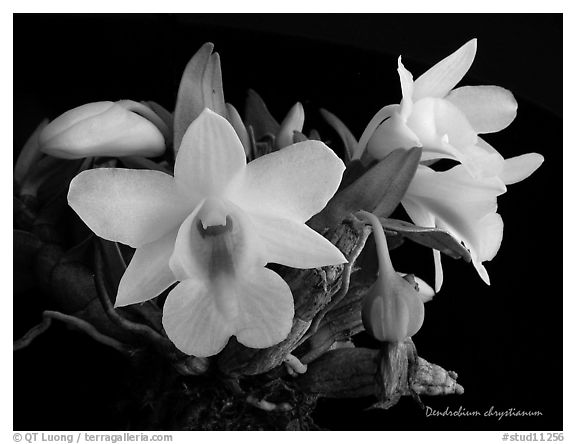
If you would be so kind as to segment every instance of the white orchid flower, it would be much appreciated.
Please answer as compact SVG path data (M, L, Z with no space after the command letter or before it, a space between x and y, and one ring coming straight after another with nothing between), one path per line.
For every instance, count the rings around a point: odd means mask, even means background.
M513 175L528 177L540 164L543 158L538 154L532 153L505 160L499 153L481 138L477 134L497 132L507 127L516 117L517 103L510 91L497 86L466 86L454 89L469 69L475 57L477 42L473 39L449 56L438 63L414 81L412 75L403 65L399 57L398 68L402 92L401 104L384 107L374 116L361 137L356 157L366 148L372 157L380 160L394 150L400 148L423 147L422 162L444 158L455 160L463 164L470 174L475 177L501 176L504 182L508 182L507 177Z
M232 126L223 118L206 108L186 131L175 161L174 177L157 171L114 169L95 169L81 173L71 183L68 199L70 205L98 236L132 246L136 251L119 285L116 306L136 304L153 298L177 281L181 282L168 294L163 311L163 325L169 337L181 351L198 356L208 356L219 353L233 334L244 345L255 348L269 347L285 339L292 326L294 307L290 289L280 276L264 266L270 262L297 268L310 268L343 263L347 261L340 251L325 238L305 225L308 219L323 208L338 188L344 168L337 156L320 141L308 141L296 144L246 164L244 149Z
M445 229L460 239L471 252L473 263L482 279L489 284L488 274L482 262L493 259L498 250L502 239L503 223L497 212L496 196L506 191L505 185L516 183L530 176L543 162L541 154L531 153L507 159L477 135L499 131L507 127L516 117L517 104L513 96L508 90L495 86L467 86L454 89L470 68L476 54L476 39L473 39L429 70L414 81L411 73L406 70L399 59L398 68L402 92L401 104L385 106L374 116L361 137L355 157L359 158L366 147L372 158L381 159L396 149L407 149L415 146L422 147L422 163L444 158L458 161L459 165L446 172L436 172L424 166L419 167L411 184L401 202L411 218L418 225ZM439 251L434 250L436 275L435 290L440 291L443 276Z

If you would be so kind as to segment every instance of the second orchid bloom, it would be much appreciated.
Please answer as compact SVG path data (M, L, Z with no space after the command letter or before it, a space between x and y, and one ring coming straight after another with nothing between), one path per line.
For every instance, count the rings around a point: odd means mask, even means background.
M309 141L296 144L246 164L244 149L233 128L224 118L206 108L184 134L175 163L174 176L155 171L99 168L81 173L71 183L68 199L71 206L91 229L102 238L125 243L137 249L120 283L115 306L139 303L153 298L179 280L178 285L171 290L164 305L163 324L167 334L177 347L185 353L198 356L211 356L221 351L233 334L241 344L255 348L269 347L285 339L291 329L294 312L293 298L289 287L279 275L264 266L269 262L297 268L310 268L345 263L346 259L336 247L304 223L323 208L339 187L344 166L335 154L321 142Z
M470 68L476 53L476 41L474 38L415 80L398 60L398 70L402 92L401 104L385 106L371 120L360 139L355 157L368 156L380 160L396 149L407 149L415 146L422 147L422 163L401 203L417 225L445 229L462 241L470 251L473 263L482 279L489 284L488 274L482 263L491 260L499 249L503 233L503 220L497 213L496 197L506 191L506 185L516 183L530 176L543 162L541 154L533 153L505 159L477 134L497 132L507 127L516 117L517 103L509 91L496 86L467 86L454 89ZM436 171L427 166L441 159L448 159L461 163L447 171ZM439 251L434 250L436 273L436 292L441 288L443 277Z

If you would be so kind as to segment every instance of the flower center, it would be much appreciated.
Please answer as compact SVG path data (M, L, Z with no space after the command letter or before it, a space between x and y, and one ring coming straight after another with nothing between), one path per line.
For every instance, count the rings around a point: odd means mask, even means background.
M204 201L198 213L192 222L189 240L189 251L196 265L207 281L219 312L228 319L232 319L238 315L237 299L235 295L236 286L235 282L254 265L253 248L254 240L251 235L250 223L246 215L237 207L231 203L221 199L209 198Z

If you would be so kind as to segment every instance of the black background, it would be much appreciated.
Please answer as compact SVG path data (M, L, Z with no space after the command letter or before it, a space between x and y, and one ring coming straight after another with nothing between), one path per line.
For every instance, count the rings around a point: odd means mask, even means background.
M445 282L441 292L426 306L426 322L414 340L422 357L458 372L465 395L424 399L434 409L499 410L539 410L541 417L485 418L428 417L407 398L389 412L362 410L370 404L364 400L320 401L316 421L325 428L351 430L557 430L562 428L562 294L561 290L562 104L562 15L132 15L19 15L14 16L14 148L16 152L43 116L53 118L68 109L93 100L152 99L172 110L182 69L203 42L212 40L221 56L226 99L241 111L247 87L258 91L279 120L296 100L303 102L307 113L305 130L314 126L327 132L314 111L322 106L337 114L358 137L373 114L384 105L400 101L400 90L396 70L396 57L402 53L404 64L416 76L472 38L478 37L478 55L463 84L495 84L512 90L519 103L518 117L508 129L487 138L506 158L533 151L543 154L546 162L530 179L510 187L499 199L499 211L505 222L504 241L496 258L486 265L493 285L485 286L471 265L445 258ZM122 426L112 405L123 396L122 380L131 372L121 357L79 334L57 326L14 357L14 428L25 430L115 429ZM40 320L41 310L47 308L44 294L14 294L14 337L18 337ZM392 254L397 269L416 273L433 282L432 254L425 248L407 244Z

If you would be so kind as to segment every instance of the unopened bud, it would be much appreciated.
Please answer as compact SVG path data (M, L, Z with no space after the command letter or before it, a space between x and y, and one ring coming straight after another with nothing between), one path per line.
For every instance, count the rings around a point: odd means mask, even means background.
M165 150L165 140L159 129L147 119L129 110L130 101L112 102L106 101L86 104L68 111L58 117L45 127L41 133L39 139L40 148L45 153L59 158L70 159L75 159L93 156L112 156L116 157L133 156L155 157L161 155Z
M294 142L294 131L302 132L305 116L303 106L298 101L290 110L284 120L283 120L276 136L276 149L280 149L293 144Z
M376 282L364 298L362 310L362 318L364 326L369 333L376 339L383 342L401 342L417 333L423 324L424 316L424 302L413 285L394 270L390 259L385 234L379 221L372 213L363 212L362 214L368 218L373 228L377 248L379 264L379 274Z

